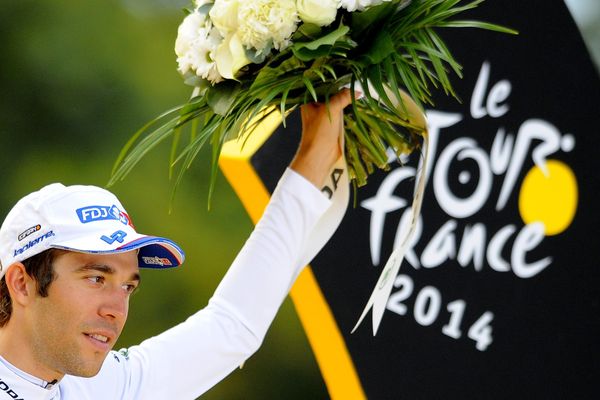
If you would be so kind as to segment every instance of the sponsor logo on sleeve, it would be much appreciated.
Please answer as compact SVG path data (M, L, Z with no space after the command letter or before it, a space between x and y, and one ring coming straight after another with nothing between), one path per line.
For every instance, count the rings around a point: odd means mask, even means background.
M118 350L118 353L123 356L126 360L129 360L129 349L125 348Z

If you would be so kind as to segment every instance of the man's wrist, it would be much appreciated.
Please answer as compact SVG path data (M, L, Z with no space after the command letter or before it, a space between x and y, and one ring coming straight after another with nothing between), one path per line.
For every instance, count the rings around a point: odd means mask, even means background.
M301 150L290 164L290 168L297 172L319 189L324 185L331 169L335 162L340 156L339 151L331 151L330 149L320 148L313 148L305 150ZM329 155L325 153L329 151Z

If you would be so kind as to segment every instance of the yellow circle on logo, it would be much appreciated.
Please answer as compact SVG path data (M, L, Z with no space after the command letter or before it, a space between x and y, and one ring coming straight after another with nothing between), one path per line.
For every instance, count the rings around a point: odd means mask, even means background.
M542 222L545 227L545 235L549 236L561 233L571 224L577 208L578 196L578 187L574 173L568 165L558 160L547 160L546 167L548 172L546 176L539 166L534 166L527 174L523 182L519 196L519 211L523 220L527 224L534 222Z

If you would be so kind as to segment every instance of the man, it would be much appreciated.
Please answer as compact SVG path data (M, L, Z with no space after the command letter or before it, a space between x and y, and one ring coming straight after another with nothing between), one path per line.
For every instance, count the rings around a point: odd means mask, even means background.
M0 230L0 399L106 400L123 399L194 399L214 385L247 359L260 345L280 305L304 263L303 252L312 229L332 203L320 190L335 162L341 155L342 110L350 101L350 93L346 90L331 98L329 113L321 103L302 107L303 136L297 154L279 183L263 216L206 307L181 324L132 348L118 352L111 350L127 319L129 296L140 283L139 267L176 266L183 262L184 254L178 246L168 239L138 234L120 202L111 193L97 187L50 185L21 199L8 214Z

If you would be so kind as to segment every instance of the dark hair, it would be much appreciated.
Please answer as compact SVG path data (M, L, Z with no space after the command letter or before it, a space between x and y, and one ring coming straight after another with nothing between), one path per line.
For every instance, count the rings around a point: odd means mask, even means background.
M48 297L48 289L51 282L55 279L55 275L52 264L54 260L62 251L55 249L49 249L22 261L28 275L36 281L37 291L40 296L44 297ZM3 277L0 281L0 327L6 326L12 314L12 301L6 284L6 280Z

